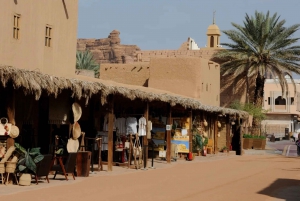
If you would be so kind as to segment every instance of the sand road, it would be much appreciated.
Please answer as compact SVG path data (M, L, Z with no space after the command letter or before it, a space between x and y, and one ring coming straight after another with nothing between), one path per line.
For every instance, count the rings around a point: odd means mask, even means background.
M13 194L0 196L1 200L9 201L22 200L38 201L59 200L67 201L92 200L109 200L114 201L118 200L127 201L153 200L158 201L191 200L222 201L222 200L239 201L266 201L277 200L300 201L300 162L299 158L289 158L278 155L247 155L245 156L229 156L217 157L205 160L196 160L191 162L181 161L175 162L170 165L166 164L157 164L157 169L144 171L140 170L130 170L118 167L114 167L114 172L101 172L91 177L76 180L76 182L72 181L50 181L51 185L44 183L37 185L33 184L29 187L13 186L15 187L0 185L0 192L7 188L5 195L9 191ZM12 190L21 188L27 189L15 192Z

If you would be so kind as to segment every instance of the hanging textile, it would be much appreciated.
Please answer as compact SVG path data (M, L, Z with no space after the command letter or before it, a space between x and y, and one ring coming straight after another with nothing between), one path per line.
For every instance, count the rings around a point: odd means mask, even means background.
M146 124L146 118L145 117L141 117L139 120L139 126L138 135L141 136L146 136L146 126L147 122Z
M126 119L122 117L121 118L117 118L116 120L116 124L115 125L117 129L118 127L118 133L121 135L125 135L126 133Z
M103 131L108 131L108 114L106 114L104 118ZM116 122L116 118L114 114L113 119L113 129L115 132L116 128L116 124L115 126Z
M137 119L134 117L128 117L126 120L126 128L127 134L136 134L137 132Z

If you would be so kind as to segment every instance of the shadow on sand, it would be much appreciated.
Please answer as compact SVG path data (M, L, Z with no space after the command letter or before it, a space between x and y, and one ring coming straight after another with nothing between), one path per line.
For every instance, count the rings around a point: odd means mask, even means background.
M300 180L292 179L278 179L275 181L269 186L262 190L257 193L260 194L261 194L276 198L283 199L287 201L299 201L300 199Z

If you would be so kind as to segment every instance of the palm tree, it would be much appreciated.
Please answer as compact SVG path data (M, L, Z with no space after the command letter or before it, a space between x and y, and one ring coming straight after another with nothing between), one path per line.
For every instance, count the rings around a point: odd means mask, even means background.
M285 20L279 20L280 16L276 13L271 17L268 11L266 14L260 13L256 11L254 16L250 16L246 14L243 26L233 23L232 24L235 30L222 31L226 35L232 40L232 43L222 43L223 47L227 45L228 49L221 50L215 53L214 58L223 62L221 65L221 75L243 76L247 84L250 78L255 80L255 87L252 99L254 105L260 107L262 106L263 97L266 74L270 74L280 84L283 94L288 92L288 83L285 77L289 77L296 91L295 83L292 77L292 73L300 74L299 62L300 58L300 46L294 44L300 39L298 38L292 38L293 34L299 29L300 24L296 24L288 27L285 26ZM249 90L249 84L245 89ZM248 90L246 94L250 94Z
M97 79L99 76L100 65L93 59L93 56L91 52L89 51L77 51L76 54L76 69L82 69L89 70L93 70L95 74L94 74Z

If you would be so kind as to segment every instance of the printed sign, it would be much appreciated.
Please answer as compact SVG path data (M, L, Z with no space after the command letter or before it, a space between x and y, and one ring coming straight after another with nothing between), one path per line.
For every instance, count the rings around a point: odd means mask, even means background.
M171 141L171 143L177 144L178 152L181 153L189 153L189 136L174 136Z

